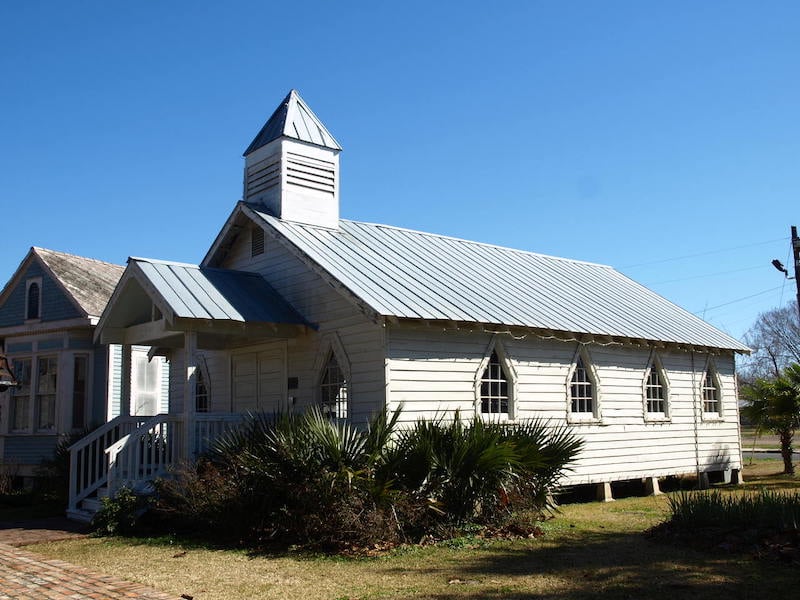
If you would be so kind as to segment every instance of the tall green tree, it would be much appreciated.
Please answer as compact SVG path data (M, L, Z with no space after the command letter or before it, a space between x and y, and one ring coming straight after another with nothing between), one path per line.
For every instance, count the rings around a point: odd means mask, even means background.
M795 471L792 459L794 434L800 425L800 364L793 363L788 366L775 378L758 377L743 388L743 396L746 402L743 412L760 429L771 431L780 437L781 453L784 465L784 473L793 475Z

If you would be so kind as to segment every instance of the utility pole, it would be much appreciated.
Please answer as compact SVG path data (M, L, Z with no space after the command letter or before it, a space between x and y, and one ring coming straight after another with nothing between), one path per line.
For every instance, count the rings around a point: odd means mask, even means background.
M791 239L793 252L794 270L794 276L797 292L798 312L800 316L800 279L798 279L798 271L800 268L800 238L798 238L797 230L797 226L791 226Z

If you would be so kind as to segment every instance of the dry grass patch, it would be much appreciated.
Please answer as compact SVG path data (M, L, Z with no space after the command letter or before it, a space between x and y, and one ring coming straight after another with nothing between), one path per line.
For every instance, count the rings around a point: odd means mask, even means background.
M439 546L402 548L383 557L356 559L304 555L250 556L247 552L198 548L165 542L158 544L112 539L88 539L35 546L38 552L142 583L178 595L186 593L198 600L230 600L244 598L279 598L288 600L409 598L446 600L468 598L555 599L604 597L609 600L663 598L665 594L702 600L782 596L796 584L796 571L773 562L752 560L750 556L716 551L705 552L649 541L642 533L665 518L668 513L667 500L663 497L629 498L606 504L595 503L564 506L560 515L544 524L545 537L511 541L488 541L477 538L462 538ZM747 489L760 483L785 490L797 486L798 480L776 475L781 463L758 463L746 471Z

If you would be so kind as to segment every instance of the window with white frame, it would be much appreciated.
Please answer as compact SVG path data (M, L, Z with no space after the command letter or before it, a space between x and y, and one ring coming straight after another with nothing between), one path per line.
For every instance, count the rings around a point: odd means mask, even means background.
M721 400L721 391L720 386L713 364L709 364L703 377L701 384L701 391L703 402L703 412L706 413L720 414Z
M36 385L36 400L37 430L55 430L55 416L57 387L58 365L58 361L56 357L37 357L38 373Z
M334 418L345 419L348 415L348 384L346 376L339 363L333 350L330 350L325 364L320 382L320 405L324 415Z
M510 379L496 350L493 351L480 379L480 413L486 415L494 415L509 416L510 392Z
M41 318L41 278L35 278L37 279L28 280L26 286L26 305L25 310L26 320L35 320Z
M24 431L30 429L30 412L31 390L32 362L32 358L20 358L18 359L13 359L13 368L15 377L17 381L17 386L11 388L11 431Z
M571 376L569 384L569 394L570 410L572 414L579 415L595 415L596 411L596 385L587 359L581 351L577 355L574 369Z
M663 369L656 356L651 361L647 371L644 386L645 406L646 414L657 417L666 417L668 413L668 387Z

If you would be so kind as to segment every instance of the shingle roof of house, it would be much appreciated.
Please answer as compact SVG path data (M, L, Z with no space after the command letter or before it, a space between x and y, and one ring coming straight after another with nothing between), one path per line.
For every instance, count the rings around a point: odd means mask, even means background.
M728 335L608 266L549 256L389 226L342 220L338 231L284 221L249 207L253 213L380 315L402 318L472 322L674 343L747 352L748 348Z
M139 269L150 285L168 305L173 317L180 318L290 324L305 324L304 319L271 287L261 275L248 272L209 268L201 268L195 265L141 258L129 258L129 265Z
M124 270L124 266L93 259L37 247L33 247L32 251L43 261L53 274L86 313L92 317L100 317L112 293Z
M291 90L271 116L255 138L244 152L245 156L274 140L280 137L286 137L341 151L341 147L320 120L302 99L296 90Z

